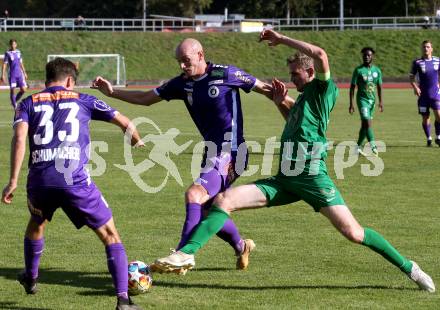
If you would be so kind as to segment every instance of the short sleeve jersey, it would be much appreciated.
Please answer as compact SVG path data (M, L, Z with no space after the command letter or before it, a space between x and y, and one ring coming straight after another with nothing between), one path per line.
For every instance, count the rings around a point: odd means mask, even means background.
M241 89L249 93L253 88L257 79L240 69L230 65L221 65L208 63L207 71L204 75L197 79L187 79L183 74L172 79L161 86L155 89L157 95L166 100L178 99L183 100L195 124L205 141L212 141L217 147L217 153L224 148L223 144L227 143L232 151L236 151L242 142L244 142L243 131L243 120L239 90Z
M89 158L90 135L89 126L90 120L110 121L118 112L96 97L67 90L59 86L48 88L25 99L19 104L15 115L14 126L20 122L27 122L29 126L28 132L30 153L29 160L28 188L43 187L70 188L68 187L90 184L90 177L85 167Z
M427 59L421 58L413 61L411 70L410 75L418 77L421 94L421 98L438 99L439 97L439 90L438 83L439 81L438 77L439 73L439 65L440 61L438 57L433 56L431 59Z
M329 116L336 103L338 94L338 90L333 80L329 79L325 81L316 78L305 85L303 93L299 95L294 105L291 109L281 137L280 170L281 172L281 161L304 161L314 159L325 158L327 154L326 151L327 146L326 133L329 122Z
M376 89L377 85L382 85L382 73L379 67L373 65L369 67L363 65L359 65L361 66L356 67L353 73L351 83L353 85L357 85L358 89L357 94L357 101L364 100L376 100Z
M4 60L3 60L5 64L8 64L9 68L9 74L10 78L15 77L20 77L22 74L21 66L22 60L21 52L20 51L16 49L15 51L11 51L11 50L7 51L4 55Z

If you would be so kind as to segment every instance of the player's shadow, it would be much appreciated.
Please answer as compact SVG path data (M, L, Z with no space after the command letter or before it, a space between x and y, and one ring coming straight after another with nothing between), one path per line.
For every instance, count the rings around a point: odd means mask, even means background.
M8 301L4 302L0 302L0 309L13 310L15 309L20 310L52 310L54 309L48 308L30 307L24 307L19 305L15 302L11 302Z
M39 276L38 283L44 284L69 286L83 288L87 290L85 291L78 292L79 295L92 296L104 295L105 296L114 296L114 289L112 285L112 281L110 275L107 273L95 273L87 272L69 271L51 268L42 268L39 272ZM12 281L16 281L17 275L22 269L10 268L0 268L0 278L4 278ZM17 282L17 288L22 290L21 285ZM0 303L0 309L3 309L2 305Z
M160 281L155 281L153 285L160 287L192 289L190 288L209 289L232 290L252 291L271 290L295 290L312 289L317 290L322 289L339 290L337 289L350 290L361 290L368 289L387 290L410 291L420 291L416 288L400 287L393 287L382 285L352 285L354 286L346 285L284 285L262 286L228 285L200 283L179 283Z

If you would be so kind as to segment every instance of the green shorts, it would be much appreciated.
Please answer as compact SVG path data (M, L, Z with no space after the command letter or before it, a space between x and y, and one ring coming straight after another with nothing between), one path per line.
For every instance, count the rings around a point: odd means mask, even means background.
M261 190L268 200L268 207L283 205L303 200L313 207L315 212L319 212L320 208L336 205L346 205L340 193L330 178L324 171L319 174L317 175L309 175L290 177L278 175L265 179L258 180L254 184Z
M371 99L362 99L357 101L357 104L360 115L361 120L372 120L374 115L375 107L375 100Z

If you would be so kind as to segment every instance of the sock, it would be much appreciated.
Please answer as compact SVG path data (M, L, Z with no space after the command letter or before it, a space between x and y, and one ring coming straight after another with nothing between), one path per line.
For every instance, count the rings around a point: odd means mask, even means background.
M403 256L381 235L372 229L368 228L364 228L364 239L362 243L363 244L382 256L391 263L396 266L402 271L406 273L410 273L412 268L412 262Z
M427 138L428 139L432 138L431 137L430 130L431 132L431 124L427 124L427 125L423 123L422 124L422 125L425 135Z
M361 127L360 131L359 132L359 137L357 143L358 146L362 146L362 144L367 134L366 132L366 128Z
M37 240L32 240L26 237L24 239L24 250L25 268L26 276L34 280L38 278L38 270L41 256L44 249L44 238Z
M439 139L440 133L440 123L436 121L435 122L435 131L437 138L438 139Z
M11 88L10 95L11 104L15 111L16 107L16 98Z
M208 216L202 221L194 232L189 240L185 246L179 250L187 254L194 254L207 243L209 239L221 229L229 218L229 216L226 212L214 205L210 209Z
M233 219L228 219L225 223L223 227L221 229L217 234L218 238L219 237L226 242L228 242L234 249L236 253L237 254L241 254L243 245L241 236L240 235L237 227L233 221L231 220Z
M196 203L187 203L186 208L186 216L184 224L182 229L181 238L179 243L176 250L180 250L188 241L195 227L200 223L202 216L202 208L200 204Z
M367 139L370 143L371 148L375 148L375 139L373 131L371 127L369 127L366 132L366 135Z
M16 96L15 99L16 104L18 101L19 103L19 101L23 95L24 93L25 92L19 91Z
M107 260L108 269L112 277L117 297L124 299L128 299L128 262L126 254L125 249L122 243L115 243L106 246L106 250Z

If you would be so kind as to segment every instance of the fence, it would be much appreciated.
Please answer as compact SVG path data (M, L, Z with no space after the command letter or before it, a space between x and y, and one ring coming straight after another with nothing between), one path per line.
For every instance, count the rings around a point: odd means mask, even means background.
M209 22L187 18L159 19L105 19L89 18L79 21L74 18L10 18L6 19L0 19L0 31L116 31L194 31L198 32L209 31L232 31L236 32L240 31L240 20L223 21L220 27L216 26L209 26ZM410 17L368 17L344 18L341 22L341 18L302 18L280 19L247 19L241 21L257 21L273 27L277 30L310 30L314 31L325 30L336 30L341 28L358 30L361 29L407 29L436 28L440 20L435 17L415 16Z

